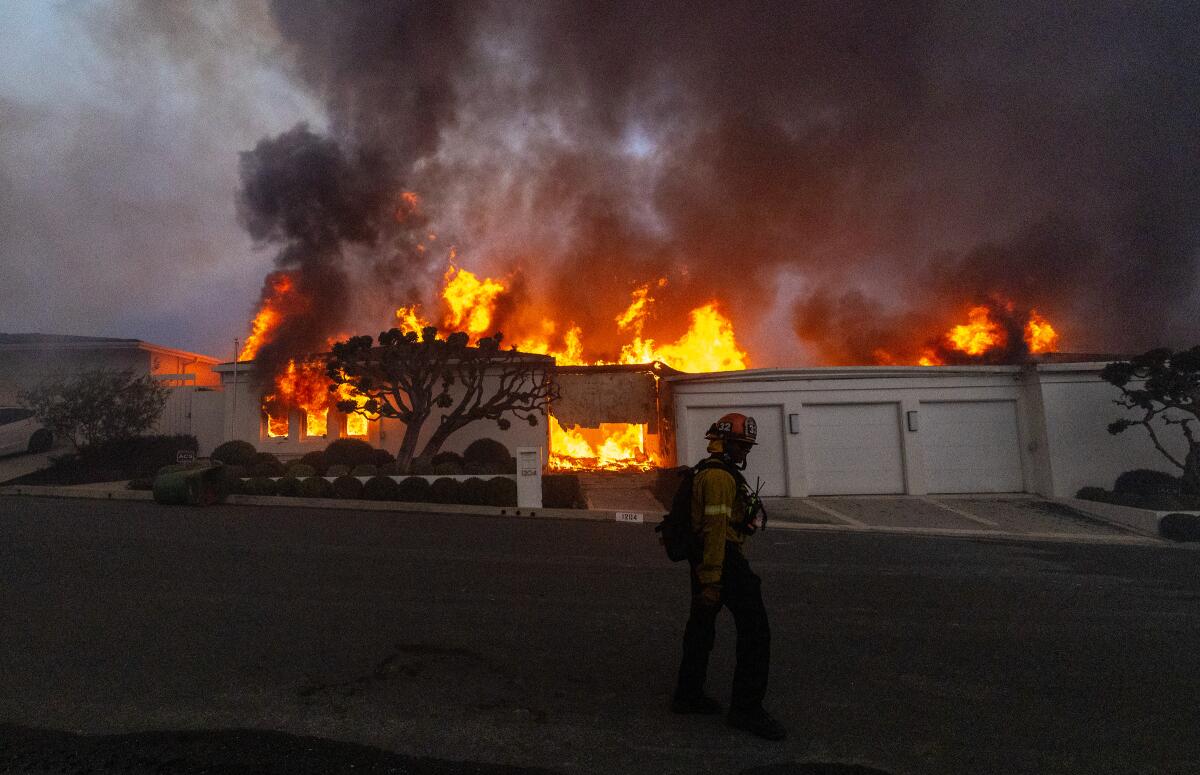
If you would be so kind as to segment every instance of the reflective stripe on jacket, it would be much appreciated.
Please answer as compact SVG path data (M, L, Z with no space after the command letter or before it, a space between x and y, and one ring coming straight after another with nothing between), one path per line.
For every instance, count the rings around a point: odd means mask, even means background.
M733 525L741 524L745 518L745 508L738 495L737 482L729 472L717 467L701 469L694 479L692 502L692 526L701 536L703 544L703 554L697 569L698 581L705 585L720 583L727 541L742 544L745 538L744 534L734 529Z

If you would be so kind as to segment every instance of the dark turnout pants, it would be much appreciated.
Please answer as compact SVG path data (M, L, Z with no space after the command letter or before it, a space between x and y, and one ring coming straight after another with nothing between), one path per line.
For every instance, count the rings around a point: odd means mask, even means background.
M738 544L726 543L720 604L716 606L705 605L699 596L700 586L696 573L696 562L691 563L692 604L684 635L683 654L679 671L676 696L680 698L695 698L703 693L710 653L714 645L716 617L722 607L727 607L734 617L737 634L736 665L731 694L731 707L743 710L755 711L761 708L767 685L770 656L770 633L767 616L761 594L761 579L752 571Z

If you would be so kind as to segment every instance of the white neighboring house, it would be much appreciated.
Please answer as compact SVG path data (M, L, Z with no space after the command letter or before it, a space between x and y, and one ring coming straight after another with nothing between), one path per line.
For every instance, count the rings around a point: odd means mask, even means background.
M706 428L725 412L739 411L757 418L759 444L749 459L748 481L763 480L765 496L907 494L1033 493L1070 498L1083 486L1111 487L1117 475L1132 468L1170 469L1142 429L1133 428L1118 436L1109 435L1105 426L1127 414L1113 403L1120 391L1098 378L1107 361L1058 363L1043 362L1021 366L859 367L754 370L664 377L673 398L679 463L692 463L704 456Z
M167 404L154 432L166 434L191 434L197 436L202 451L209 450L221 441L221 406L218 375L213 368L219 362L216 358L134 339L25 333L0 333L0 408L16 408L18 393L35 385L47 376L73 374L94 369L131 370L135 375L150 374L171 388Z

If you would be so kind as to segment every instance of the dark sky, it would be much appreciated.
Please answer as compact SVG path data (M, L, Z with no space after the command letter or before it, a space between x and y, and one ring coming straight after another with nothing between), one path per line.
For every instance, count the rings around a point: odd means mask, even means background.
M388 307L412 301L440 272L452 243L464 267L486 272L520 272L526 307L552 300L597 337L637 284L665 276L649 331L663 340L678 334L688 308L718 297L757 366L862 361L877 347L900 347L957 319L974 300L1001 297L1043 313L1059 326L1066 350L1115 351L1200 342L1198 271L1200 192L1200 7L1193 3L811 3L581 2L347 3L285 0L272 4L6 3L0 45L0 329L132 336L219 355L244 333L264 276L277 264L315 267L345 302L337 326L377 330ZM334 194L315 183L285 201L310 217L336 219L298 237L262 215L274 189L304 180L285 167L289 157L321 158L339 173ZM390 191L417 190L438 250L415 254L412 231L376 217ZM310 149L289 156L285 149L312 137Z

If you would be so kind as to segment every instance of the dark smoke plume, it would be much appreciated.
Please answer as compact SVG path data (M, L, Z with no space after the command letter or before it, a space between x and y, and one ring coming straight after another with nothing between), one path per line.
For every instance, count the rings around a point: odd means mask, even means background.
M315 213L374 224L378 201L404 183L425 198L432 232L457 245L465 267L522 273L528 293L506 312L509 327L548 312L567 313L600 346L633 287L665 276L646 334L662 340L679 335L691 307L719 298L758 365L768 362L871 363L878 351L909 352L947 329L977 299L1001 297L1053 319L1068 349L1110 351L1192 343L1200 338L1196 308L1200 197L1200 5L1186 3L1077 5L769 2L746 5L714 2L346 3L276 0L271 11L299 74L329 107L334 157L355 171L363 153L386 158L394 186L368 185L357 216L323 198ZM335 288L354 274L344 263L353 253L320 241L313 249ZM799 339L787 346L776 331L789 316ZM353 244L363 229L317 229ZM285 257L311 241L285 231ZM360 191L342 181L339 196ZM429 271L417 260L409 273Z

